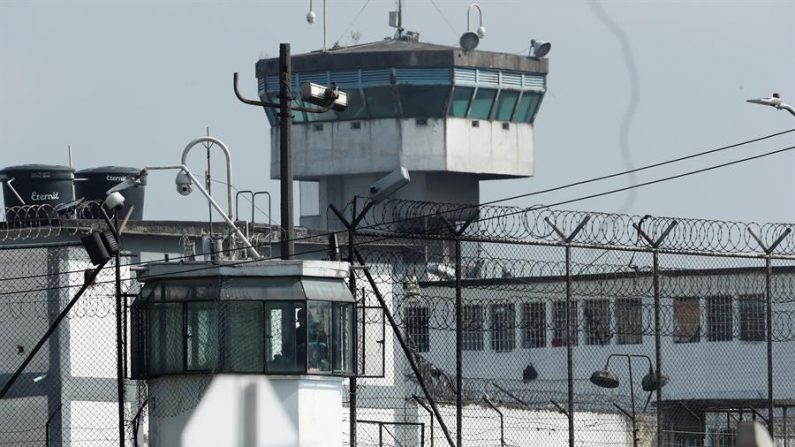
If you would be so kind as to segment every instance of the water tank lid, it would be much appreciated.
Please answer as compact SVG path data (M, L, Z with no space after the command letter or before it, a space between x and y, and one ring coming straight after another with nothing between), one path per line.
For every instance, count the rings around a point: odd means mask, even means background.
M72 167L57 165L30 164L22 165L10 166L0 170L0 181L9 178L35 180L73 180L75 171Z
M139 168L130 167L114 166L101 166L103 167L88 168L77 171L77 174L110 173L113 174L137 174L142 170Z

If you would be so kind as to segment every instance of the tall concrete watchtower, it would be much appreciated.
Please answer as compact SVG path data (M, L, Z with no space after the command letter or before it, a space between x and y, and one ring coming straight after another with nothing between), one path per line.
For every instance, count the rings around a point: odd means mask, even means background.
M534 169L533 142L533 123L545 92L548 60L525 56L463 49L401 39L389 39L378 42L293 56L293 91L297 93L303 81L338 86L348 94L348 109L342 112L331 111L318 115L295 112L293 132L294 177L301 182L301 226L326 228L326 210L329 204L344 205L356 195L366 195L370 184L384 174L402 165L410 171L412 182L394 196L404 199L474 204L479 201L479 180L533 176ZM277 58L260 60L255 67L262 101L278 102L279 83ZM271 178L279 178L279 128L277 111L265 109L271 124Z

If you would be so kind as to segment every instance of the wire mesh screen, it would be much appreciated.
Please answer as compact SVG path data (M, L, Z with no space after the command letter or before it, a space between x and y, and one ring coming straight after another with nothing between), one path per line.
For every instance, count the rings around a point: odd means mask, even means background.
M119 417L117 371L116 300L114 267L111 263L90 282L92 266L84 249L78 245L29 246L22 248L0 247L0 347L1 382L4 386L33 351L52 325L54 329L17 377L0 404L0 445L119 445ZM57 316L86 282L90 281L84 293L59 324L53 324ZM135 399L130 399L124 406L124 429L130 445L132 428L130 421ZM136 384L124 382L123 391L135 396ZM135 287L128 279L122 282L125 295ZM129 279L129 270L123 266L122 276Z

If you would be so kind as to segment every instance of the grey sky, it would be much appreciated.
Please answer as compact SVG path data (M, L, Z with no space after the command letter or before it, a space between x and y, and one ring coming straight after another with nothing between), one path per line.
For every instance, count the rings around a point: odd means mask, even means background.
M279 41L291 41L294 54L317 49L321 46L320 0L314 0L319 22L311 26L304 21L309 0L183 1L34 1L0 0L0 166L27 163L67 163L66 144L72 144L77 169L110 164L138 166L176 163L185 144L211 127L211 133L225 141L233 151L235 187L270 191L278 197L278 184L268 178L269 126L262 111L237 102L231 90L232 72L241 72L244 92L255 97L254 65L258 58L277 55ZM626 139L636 166L795 127L795 118L787 113L744 103L744 99L778 92L795 104L795 3L791 1L602 1L598 5L627 38L639 76L639 96ZM536 121L536 177L529 179L482 183L483 202L625 169L626 161L620 149L620 126L630 100L631 79L620 42L588 1L482 1L487 35L480 48L508 52L525 51L532 37L551 40L549 90ZM628 212L759 221L795 221L792 195L795 151L736 167L641 189L629 204ZM453 45L465 29L467 1L435 0L455 31L442 18L430 0L407 0L407 28L421 32L421 40ZM207 219L206 203L196 194L186 199L175 193L172 173L151 174L145 214L148 218ZM795 144L795 136L790 135L693 163L639 174L637 182ZM361 32L361 42L380 40L393 32L385 25L394 0L372 0L350 30ZM367 0L329 0L329 42L335 42ZM553 202L626 185L625 179L518 201L522 205ZM628 203L626 193L569 207L616 212ZM198 174L205 169L198 149L189 163ZM222 180L221 157L215 155L214 178ZM274 221L279 213L274 202ZM341 42L351 41L347 32Z

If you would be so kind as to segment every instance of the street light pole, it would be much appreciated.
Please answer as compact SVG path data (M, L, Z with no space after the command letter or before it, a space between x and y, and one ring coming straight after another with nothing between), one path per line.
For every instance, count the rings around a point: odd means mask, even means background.
M288 260L294 258L293 223L293 172L291 138L291 132L293 116L291 107L292 103L291 84L292 71L291 66L290 43L281 43L279 56L280 78L280 92L279 96L280 114L280 172L281 210L281 236L280 243L281 259Z

